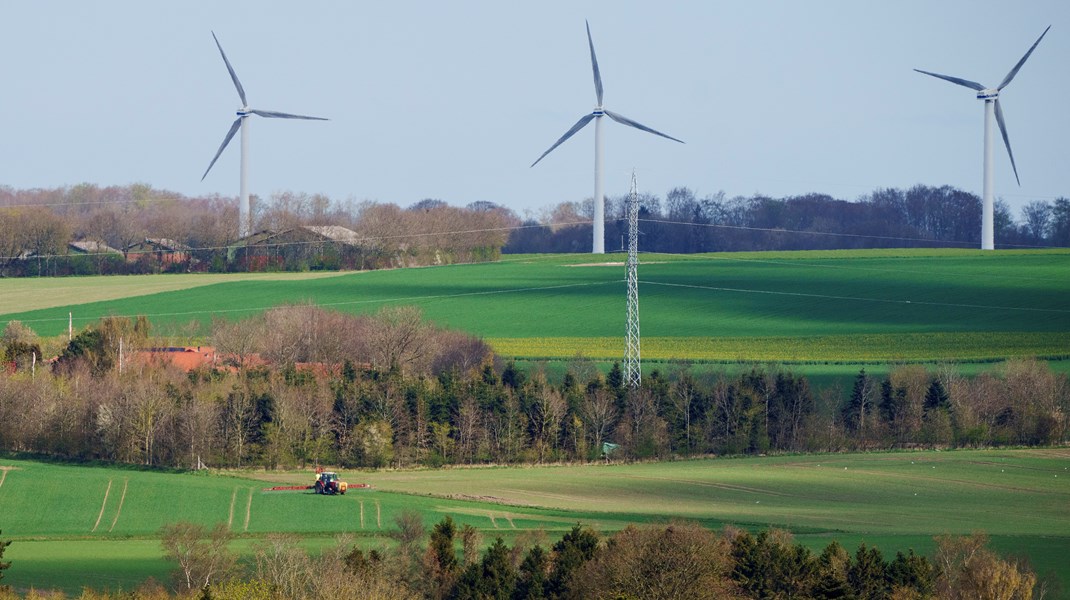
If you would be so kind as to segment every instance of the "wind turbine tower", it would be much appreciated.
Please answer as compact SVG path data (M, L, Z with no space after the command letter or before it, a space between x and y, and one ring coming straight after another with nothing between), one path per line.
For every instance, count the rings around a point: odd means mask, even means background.
M648 127L628 118L603 108L603 85L588 22L587 30L593 73L597 104L592 112L582 117L530 166L533 167L552 151L587 125L591 120L595 120L595 167L593 231L593 254L604 254L604 219L603 166L602 116L608 116L613 120L625 125L681 143L682 141Z
M329 120L324 118L271 111L258 110L249 108L245 92L217 37L212 31L213 37L239 95L242 105L236 112L238 118L233 123L214 157L202 177L202 182L239 129L241 129L240 186L239 220L238 235L239 239L246 237L251 231L249 197L248 186L249 116L256 115L267 118L297 119L310 120Z
M994 221L993 130L992 123L994 118L999 127L1018 185L1020 183L998 95L1013 79L1050 28L1050 24L1020 60L996 88L988 88L977 82L917 69L915 71L975 90L977 98L985 102L984 136L982 230L981 250L994 250Z
M628 205L628 254L626 266L627 276L627 313L625 363L624 374L625 384L632 389L640 388L641 376L640 351L640 333L637 268L638 264L638 220L639 206L635 174L633 170L631 182L631 190Z

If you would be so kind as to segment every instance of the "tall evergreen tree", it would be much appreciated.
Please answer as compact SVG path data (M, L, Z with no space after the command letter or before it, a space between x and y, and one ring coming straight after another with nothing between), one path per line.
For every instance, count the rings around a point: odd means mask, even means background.
M454 546L454 540L457 529L452 517L447 516L433 527L425 557L424 564L432 598L445 598L453 586L458 568L458 561Z
M0 560L0 580L4 579L3 578L3 571L11 567L11 562L4 562ZM6 541L0 540L0 559L3 558L4 551L11 543L10 541ZM0 586L1 589L4 586Z
M915 554L911 548L905 556L902 552L897 552L896 558L889 563L887 571L888 580L893 589L899 587L913 590L919 593L921 597L929 597L934 593L936 574L933 564L924 556Z
M950 406L949 396L938 378L934 377L931 382L926 394L924 404L924 408L926 412L942 409L948 409Z
M887 574L887 565L877 547L868 547L863 542L856 553L854 562L848 570L848 580L858 600L882 600L887 597L889 590Z
M873 381L862 368L856 377L848 403L843 407L841 414L845 427L849 430L858 434L864 439L868 429L868 424L874 420L873 393Z
M469 565L464 571L454 587L449 597L455 600L508 600L512 597L516 583L516 570L513 566L509 549L504 543L501 537L498 537L485 554L481 562Z
M516 586L513 595L513 600L541 600L546 598L547 571L550 565L549 555L541 546L535 545L529 551L523 560L518 570Z
M823 551L818 560L817 574L812 593L813 598L820 600L848 600L854 595L848 579L848 572L851 567L851 555L837 542L833 540Z
M582 565L593 558L598 550L599 538L597 534L589 528L577 524L553 546L553 568L545 588L547 598L562 598L567 597L572 576Z

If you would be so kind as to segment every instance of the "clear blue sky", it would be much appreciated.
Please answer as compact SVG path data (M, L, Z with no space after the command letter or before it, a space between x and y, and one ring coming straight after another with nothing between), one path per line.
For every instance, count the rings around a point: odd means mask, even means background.
M5 2L0 14L0 183L17 188L142 183L191 195L238 193L238 139L234 140L204 182L199 181L240 104L209 32L214 29L244 85L252 107L330 117L329 123L255 119L251 129L251 190L263 198L284 190L407 205L429 196L459 205L480 199L497 202L522 212L592 195L593 125L567 142L533 169L528 166L595 103L583 20L589 18L605 86L605 107L688 142L682 145L609 122L605 124L607 195L624 194L634 166L642 191L663 195L671 186L687 185L699 193L791 195L817 191L851 199L879 187L949 184L980 194L983 109L971 90L912 72L916 67L996 86L1049 23L1053 28L1001 98L1022 183L1017 187L1002 143L997 148L996 191L1016 208L1030 200L1070 195L1070 70L1070 5L1066 1L908 0L897 2L706 1L668 2L546 0L539 2L148 2L141 0L85 2Z

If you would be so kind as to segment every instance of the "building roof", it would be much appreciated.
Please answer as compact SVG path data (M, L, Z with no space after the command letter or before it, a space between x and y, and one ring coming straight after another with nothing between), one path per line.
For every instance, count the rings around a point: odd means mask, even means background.
M144 245L149 246L163 250L175 252L183 252L191 249L184 244L167 238L145 238L144 240L130 245L128 249Z
M69 248L77 252L88 254L122 254L120 251L101 242L89 240L82 240L78 241L73 241L68 244Z
M353 231L344 227L331 225L329 226L303 226L302 228L326 238L351 245L359 245L361 241L360 235Z
M295 233L306 232L324 240L337 242L352 246L360 246L363 238L357 233L345 227L333 225L319 226L306 225L280 230L263 230L252 234L238 241L234 246L249 246L266 243L270 243L274 240Z

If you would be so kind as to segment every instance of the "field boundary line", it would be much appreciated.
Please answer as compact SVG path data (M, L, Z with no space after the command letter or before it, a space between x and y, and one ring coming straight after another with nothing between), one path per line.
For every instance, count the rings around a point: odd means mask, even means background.
M364 529L365 526L364 521L364 504L363 500L359 500L360 522L360 529Z
M109 479L108 485L106 489L102 505L95 524L91 531L91 532L95 532L97 529L101 520L106 507L106 505L112 484L113 480Z
M243 531L248 531L250 521L251 513L251 507L253 498L253 494L254 488L249 488L249 493L247 502L246 511L243 528Z
M499 528L493 513L488 511L488 513L487 514L490 520L492 525L495 529Z
M0 487L2 487L7 475L8 471L8 469L4 468L5 469L0 469Z
M507 515L506 513L505 518L509 524L512 529L516 529L516 527L511 518L508 514Z
M121 512L125 499L126 494L127 492L129 479L127 477L124 481L124 485L118 507L112 522L108 530L109 534L113 530L117 522Z
M382 530L381 519L381 508L379 500L375 501L376 508L376 512L377 528Z
M232 496L230 501L227 525L228 529L232 529L233 518L234 514L234 508L236 497L238 491L238 487L235 487L232 493Z

